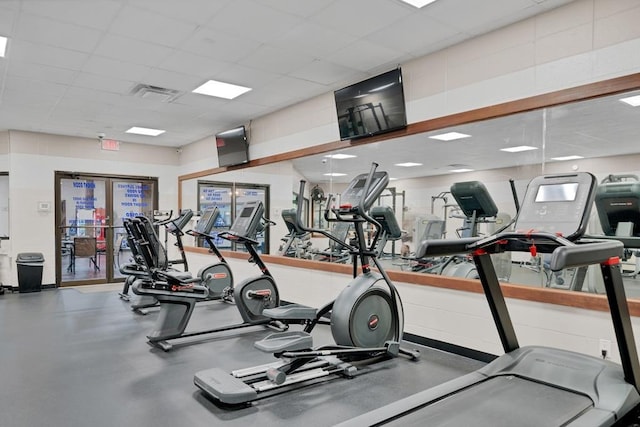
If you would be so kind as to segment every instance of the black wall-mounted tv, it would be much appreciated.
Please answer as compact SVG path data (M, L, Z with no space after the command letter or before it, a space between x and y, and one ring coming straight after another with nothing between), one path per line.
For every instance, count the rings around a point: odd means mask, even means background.
M215 135L219 166L221 167L230 166L246 163L249 161L248 156L248 142L244 125L236 128L221 132Z
M407 126L406 112L401 69L397 68L393 70L341 89L334 92L341 140L358 138L370 136L403 128Z

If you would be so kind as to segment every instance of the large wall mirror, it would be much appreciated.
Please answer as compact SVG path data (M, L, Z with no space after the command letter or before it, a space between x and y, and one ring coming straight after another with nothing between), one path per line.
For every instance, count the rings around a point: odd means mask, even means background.
M329 193L339 193L353 177L368 170L373 160L390 173L392 181L379 203L392 206L404 231L402 238L385 246L383 254L388 269L398 272L403 281L438 285L440 275L467 279L474 276L462 258L443 264L443 260L414 261L409 258L425 235L451 238L471 232L490 233L508 223L517 214L514 193L521 198L529 180L541 174L581 171L594 173L599 182L617 181L635 182L640 174L640 107L633 106L640 104L640 74L625 77L410 125L406 130L379 137L377 141L337 142L314 149L252 162L248 167L234 170L216 169L180 177L181 208L198 209L197 190L199 181L248 182L270 186L270 216L277 224L271 231L271 254L279 254L281 239L289 232L281 217L283 210L292 208L292 194L297 193L300 178L308 182L305 198L309 199L309 220L316 226L324 227L322 219L323 203ZM545 297L531 296L541 292L572 291L596 296L604 290L590 270L573 270L554 273L547 270L544 256L532 257L527 254L508 254L498 263L503 283L521 286L532 299L546 301ZM451 193L453 183L479 181L497 206L498 214L485 218L469 218ZM640 218L637 201L633 207L638 213L613 214L610 219L622 223L620 230L604 225L594 206L589 227L589 234L609 234L640 235L640 227L626 224ZM630 247L624 259L625 282L629 297L640 302L640 252ZM300 253L293 252L279 256L320 259L318 254L330 249L328 240L312 237ZM582 305L579 295L569 305ZM341 262L336 258L324 258L325 262ZM554 301L566 298L566 293L562 292ZM316 263L309 263L309 268L318 268Z

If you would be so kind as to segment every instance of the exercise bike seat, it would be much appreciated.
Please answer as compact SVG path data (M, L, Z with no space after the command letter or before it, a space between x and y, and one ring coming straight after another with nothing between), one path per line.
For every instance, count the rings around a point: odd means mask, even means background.
M268 318L285 321L290 320L314 320L317 316L317 309L299 304L290 304L262 310L262 315Z

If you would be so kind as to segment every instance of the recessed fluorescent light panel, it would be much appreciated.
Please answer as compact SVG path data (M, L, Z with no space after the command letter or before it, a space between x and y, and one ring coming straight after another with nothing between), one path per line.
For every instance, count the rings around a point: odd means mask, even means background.
M395 166L404 167L413 167L422 166L422 163L406 162L405 163L401 163L395 164Z
M455 132L448 132L448 133L437 135L431 136L428 138L444 141L450 141L470 137L471 135Z
M0 37L0 57L5 57L7 44L8 40L7 37L1 36Z
M620 101L628 104L634 107L640 106L640 95L636 95L636 96L629 97L620 99Z
M322 175L326 176L335 177L345 176L348 174L342 173L326 173Z
M358 157L354 155L344 154L339 153L339 154L326 155L323 157L327 158L340 160L345 159Z
M231 84L212 80L211 79L191 92L195 93L227 99L233 99L253 89L250 88Z
M566 156L556 157L552 158L552 160L561 161L566 161L573 160L582 159L585 157L578 155L568 155L570 156Z
M450 172L455 173L471 172L475 170L474 169L462 168L460 169L456 169L450 170Z
M127 133L136 134L148 136L157 136L161 134L165 133L165 130L154 129L150 128L136 127L132 127L125 132Z
M503 151L513 153L521 152L525 151L536 150L539 148L530 146L523 145L521 146L517 146L500 149L500 151Z
M437 0L400 0L402 1L413 6L417 8L421 8L436 1Z

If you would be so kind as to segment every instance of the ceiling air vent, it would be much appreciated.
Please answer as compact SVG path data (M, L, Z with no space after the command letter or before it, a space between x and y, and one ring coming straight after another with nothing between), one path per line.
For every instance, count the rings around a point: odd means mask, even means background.
M138 84L132 89L131 94L137 97L143 98L149 100L160 102L169 102L176 98L179 94L179 91L171 89L150 85L142 84Z

